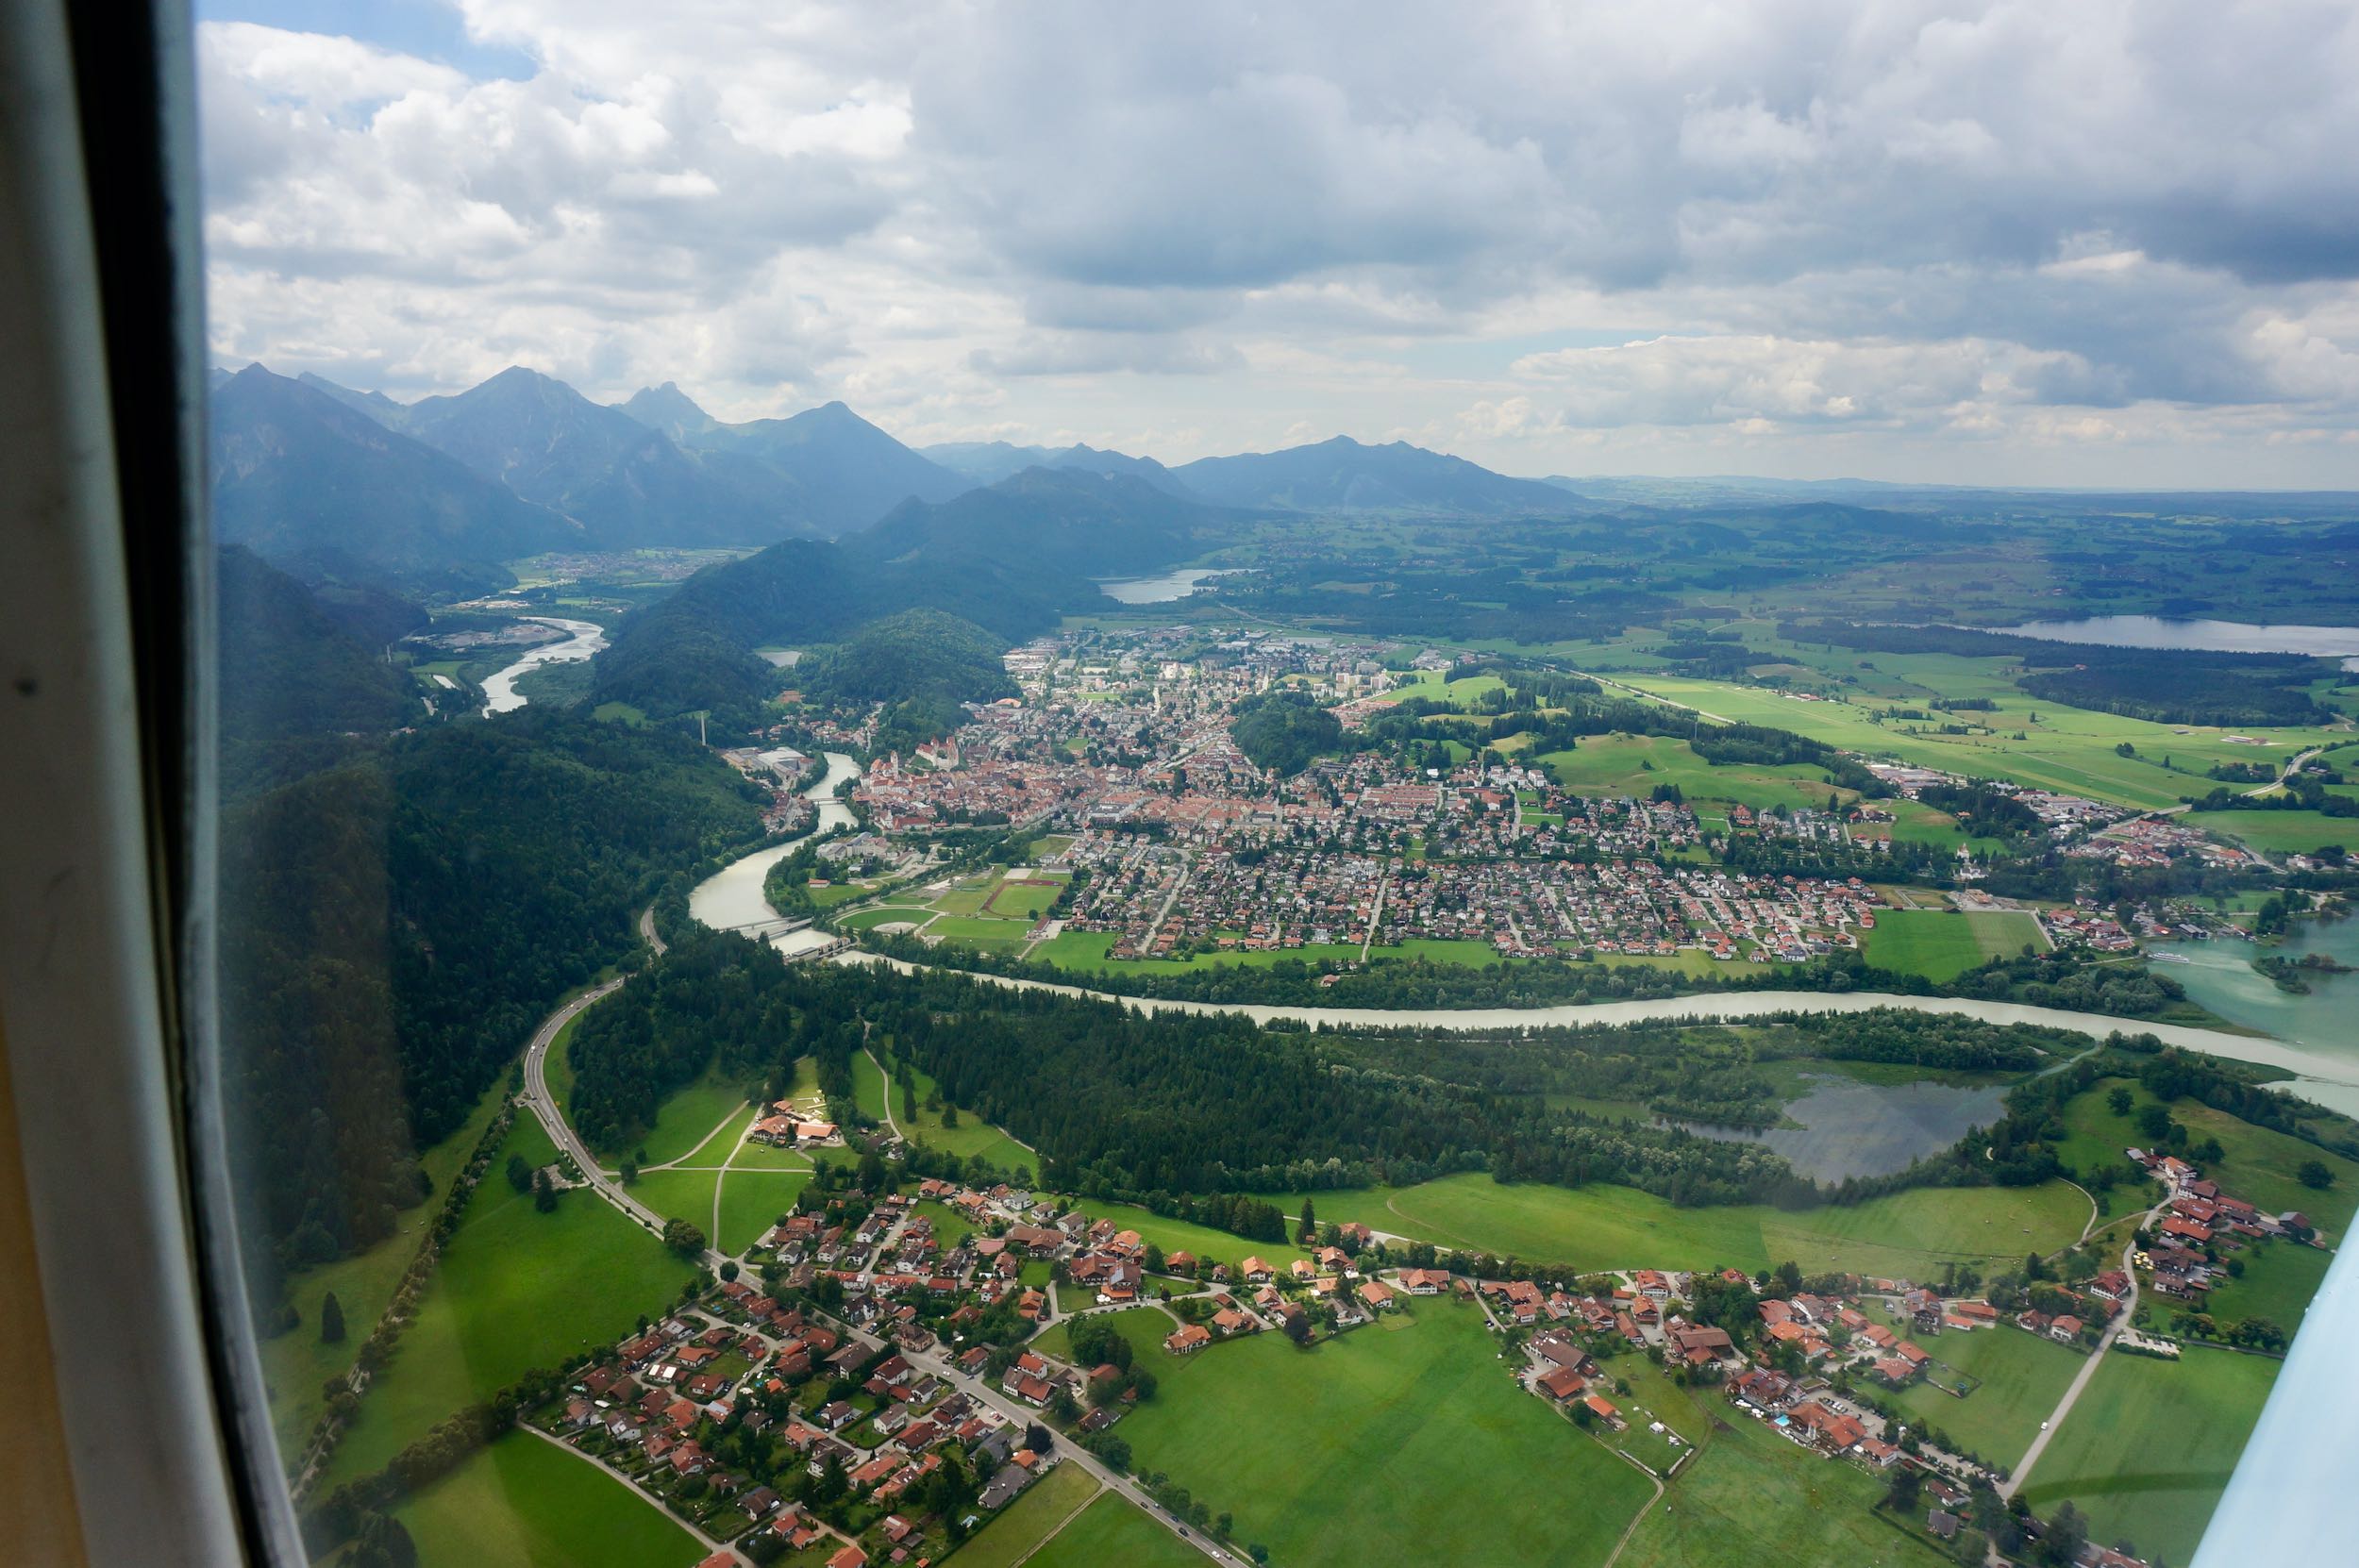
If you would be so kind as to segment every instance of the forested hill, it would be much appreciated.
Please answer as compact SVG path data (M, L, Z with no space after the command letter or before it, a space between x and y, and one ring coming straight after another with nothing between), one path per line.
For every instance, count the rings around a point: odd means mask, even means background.
M742 733L754 725L779 677L750 650L768 643L801 645L837 642L872 622L910 609L933 609L980 627L1005 646L1053 626L1062 612L1103 600L1091 578L1151 571L1198 554L1223 536L1234 515L1183 501L1127 476L1036 470L941 504L909 503L868 532L832 544L795 540L695 575L673 595L627 621L596 665L599 699L625 701L658 718L705 709L726 732Z
M966 720L962 705L1016 695L1017 689L999 658L1005 643L982 627L942 611L919 609L901 612L868 626L818 661L800 682L808 697L846 705L886 704L877 749L901 752L951 732Z
M1502 475L1467 460L1397 442L1372 446L1340 436L1326 442L1275 452L1201 459L1171 471L1193 492L1219 504L1308 510L1410 510L1489 516L1564 517L1588 509L1579 496L1548 483Z
M256 1235L269 1238L281 1263L323 1260L389 1235L397 1208L421 1196L412 1151L455 1129L561 995L633 950L632 914L664 876L759 832L758 795L734 771L685 737L633 729L536 706L490 724L451 725L396 739L347 764L253 796L226 812L223 834L223 1030L233 1045L232 1109L253 1131L232 1141ZM259 1279L259 1305L276 1299L275 1281Z
M581 530L555 511L525 501L504 486L321 391L273 375L257 364L217 386L209 403L209 460L214 525L224 542L246 544L276 563L297 562L419 581L445 581L454 571L503 583L512 580L497 563L544 551L577 547Z
M410 682L331 620L303 585L239 546L219 551L216 573L222 677L218 709L222 788L233 796L330 763L356 739L375 740L423 716L423 706L410 694Z

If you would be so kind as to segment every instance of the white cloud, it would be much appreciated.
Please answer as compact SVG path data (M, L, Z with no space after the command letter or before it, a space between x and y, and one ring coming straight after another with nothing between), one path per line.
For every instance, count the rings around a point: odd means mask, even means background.
M772 412L843 394L913 430L1168 435L1173 459L1336 430L1454 430L1525 472L1618 452L1631 468L1697 460L1704 440L1805 466L1903 459L2081 430L2205 432L2226 475L2268 476L2297 448L2312 482L2359 482L2343 442L2359 407L2359 11L2321 0L2225 9L2186 0L1896 0L1606 6L1208 3L1180 9L1065 3L760 6L745 0L456 0L472 38L539 62L528 80L485 80L370 42L217 21L199 28L208 215L220 353L430 392L528 357L611 396L671 377L727 412ZM2085 477L2133 476L2100 453Z

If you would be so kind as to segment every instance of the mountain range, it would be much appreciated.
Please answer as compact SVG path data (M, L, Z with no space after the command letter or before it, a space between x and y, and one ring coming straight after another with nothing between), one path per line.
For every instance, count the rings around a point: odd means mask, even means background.
M1419 510L1480 516L1572 514L1584 503L1557 485L1503 476L1467 461L1398 442L1371 446L1344 438L1285 451L1202 459L1173 469L1150 459L1076 444L1062 449L980 442L913 450L837 401L784 418L731 424L712 418L673 382L641 390L620 405L599 405L558 379L514 366L462 392L407 403L307 374L292 380L258 365L210 377L213 494L219 534L304 574L420 584L506 582L501 562L549 550L764 545L794 537L844 538L890 522L974 531L1014 550L1027 528L1059 533L1132 523L1095 555L1107 574L1154 566L1143 541L1172 525L1171 502L1272 511ZM907 510L986 490L998 495L952 524ZM1006 487L1030 473L1125 481L1115 488ZM1080 509L1031 515L1025 509L1046 501Z

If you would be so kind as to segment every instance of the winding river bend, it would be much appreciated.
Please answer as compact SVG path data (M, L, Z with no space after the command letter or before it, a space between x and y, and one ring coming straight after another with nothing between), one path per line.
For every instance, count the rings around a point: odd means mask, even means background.
M528 616L522 619L569 633L566 641L544 644L526 653L517 662L492 675L484 683L486 715L515 710L527 706L528 699L515 691L515 680L540 664L588 660L608 645L602 628L594 623L557 617Z
M859 777L862 771L850 755L829 752L823 754L827 765L822 776L802 792L818 803L818 819L812 833L751 852L691 890L690 909L693 918L711 928L745 931L767 941L790 954L801 947L824 945L829 938L803 927L793 929L763 896L762 888L769 870L815 834L853 826L855 819L848 806L835 798L835 790L843 780Z

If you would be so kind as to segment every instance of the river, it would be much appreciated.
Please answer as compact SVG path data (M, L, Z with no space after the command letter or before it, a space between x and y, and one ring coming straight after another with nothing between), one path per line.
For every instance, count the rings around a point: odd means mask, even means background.
M527 705L528 699L514 690L515 679L541 664L587 660L608 646L602 628L595 624L556 617L531 616L520 618L569 633L567 641L544 644L526 653L517 662L491 676L484 684L486 715L515 710Z
M748 854L691 890L691 916L710 927L762 934L782 921L763 895L762 889L769 869L813 836L808 834ZM824 753L827 765L821 777L802 792L819 803L815 833L854 826L855 819L848 806L834 797L839 782L860 776L861 769L848 754ZM825 944L831 938L806 928L780 934L772 931L767 938L784 953Z
M2262 653L2291 653L2340 659L2345 669L2359 669L2359 628L2284 624L2258 625L2202 619L2182 620L2141 615L2120 615L2061 621L2036 621L2011 627L1987 628L1996 632L2048 641L2151 649Z

